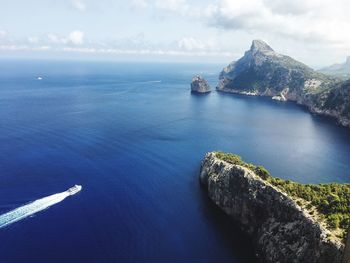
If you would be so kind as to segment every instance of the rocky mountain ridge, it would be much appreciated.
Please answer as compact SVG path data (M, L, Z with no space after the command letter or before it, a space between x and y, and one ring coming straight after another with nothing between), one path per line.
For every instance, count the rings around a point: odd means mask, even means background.
M302 63L297 61L290 57L277 53L267 44L260 40L254 40L249 50L245 52L244 56L236 62L233 62L223 69L219 77L219 82L217 86L218 91L247 95L260 96L268 96L276 100L283 101L294 101L300 104L308 107L311 112L332 117L336 119L342 125L350 127L350 101L349 82L345 82L340 79L326 75L316 71Z

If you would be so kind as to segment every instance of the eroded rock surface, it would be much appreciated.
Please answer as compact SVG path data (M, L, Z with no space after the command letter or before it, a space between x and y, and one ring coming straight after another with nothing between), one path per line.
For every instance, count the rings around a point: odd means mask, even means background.
M341 263L344 246L339 240L332 240L329 236L329 231L316 221L308 212L304 210L291 198L285 193L265 181L250 170L244 167L228 163L217 158L214 153L208 153L202 162L200 174L201 183L207 188L210 199L236 222L247 233L252 237L255 247L260 259L264 262L274 263L278 262L283 263L298 262L309 263Z
M207 81L202 77L198 75L193 78L191 84L191 92L200 93L207 93L211 91L211 89Z

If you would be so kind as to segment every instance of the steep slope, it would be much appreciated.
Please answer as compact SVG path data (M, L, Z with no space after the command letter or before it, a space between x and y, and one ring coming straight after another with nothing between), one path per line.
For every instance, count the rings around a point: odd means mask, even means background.
M333 88L320 93L315 96L310 96L311 98L307 104L312 112L336 118L341 125L345 126L350 127L350 80L337 84Z
M202 76L198 75L192 79L191 86L191 92L196 93L207 93L211 92L211 89L208 83Z
M263 262L297 263L301 262L318 263L341 263L344 250L344 241L337 238L319 218L313 204L288 194L280 185L283 180L271 177L264 168L245 163L238 157L231 154L213 152L207 154L202 162L200 174L200 180L207 190L210 199L236 222L254 241L256 251ZM284 181L289 186L285 189L292 190L291 183Z
M350 126L350 118L349 113L350 101L349 82L344 82L337 78L329 76L315 71L301 62L299 62L288 56L282 55L274 51L271 47L261 40L254 40L249 50L245 52L244 56L236 62L235 61L221 71L219 78L219 82L217 86L218 91L248 95L265 96L269 96L276 100L285 101L295 101L300 104L307 106L312 112L333 117L337 119L339 123L345 126Z
M318 92L329 87L335 80L322 74L316 72L307 66L287 56L279 54L264 42L260 40L254 40L249 51L245 52L244 56L235 63L230 65L221 72L219 79L218 90L244 94L254 95L279 96L283 95L287 100L302 101L304 94Z

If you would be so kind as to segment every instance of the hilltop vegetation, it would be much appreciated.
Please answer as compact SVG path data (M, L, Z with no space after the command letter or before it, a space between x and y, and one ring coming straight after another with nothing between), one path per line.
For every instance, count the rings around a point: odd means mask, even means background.
M216 157L226 162L245 167L249 169L264 180L268 182L286 193L296 201L298 205L306 208L312 214L313 208L315 208L322 221L324 221L329 229L335 232L338 237L344 238L350 223L350 184L344 184L333 183L327 184L304 184L293 182L289 180L285 180L271 176L269 172L263 167L247 163L242 160L240 156L234 154L219 152L215 152Z

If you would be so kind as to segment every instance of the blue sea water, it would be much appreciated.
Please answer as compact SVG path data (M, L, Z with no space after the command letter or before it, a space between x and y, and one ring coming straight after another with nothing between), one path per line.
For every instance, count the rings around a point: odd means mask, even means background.
M252 244L208 199L198 180L199 163L207 151L222 150L240 154L247 161L264 165L273 175L306 183L335 182L350 182L350 130L338 126L331 120L308 113L306 109L292 103L279 103L270 99L216 93L198 96L189 94L189 84L193 75L201 73L214 88L221 65L126 63L1 60L0 68L0 214L48 195L64 191L75 184L84 186L81 192L42 212L0 230L0 262L204 262L254 262Z

